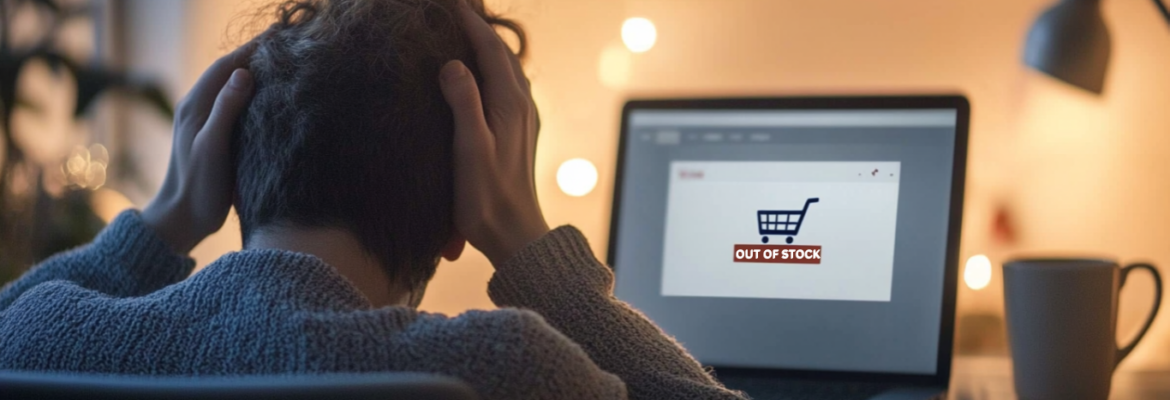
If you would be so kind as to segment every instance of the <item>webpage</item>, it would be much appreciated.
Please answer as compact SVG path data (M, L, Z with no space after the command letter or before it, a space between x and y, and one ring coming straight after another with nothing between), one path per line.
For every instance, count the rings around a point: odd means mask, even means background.
M671 162L661 293L665 296L726 297L890 302L900 170L899 162Z

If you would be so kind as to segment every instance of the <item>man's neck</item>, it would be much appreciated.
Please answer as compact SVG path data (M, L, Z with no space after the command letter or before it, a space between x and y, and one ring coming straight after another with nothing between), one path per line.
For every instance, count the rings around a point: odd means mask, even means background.
M276 249L309 254L315 256L334 268L351 282L376 308L390 305L405 306L410 305L411 295L410 290L391 281L379 262L364 251L357 239L349 231L332 228L312 228L308 229L282 227L256 230L249 239L247 249Z

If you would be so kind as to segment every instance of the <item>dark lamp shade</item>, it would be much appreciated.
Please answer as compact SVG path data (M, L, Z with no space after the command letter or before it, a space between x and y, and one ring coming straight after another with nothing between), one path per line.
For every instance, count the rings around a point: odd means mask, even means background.
M1027 65L1048 75L1075 86L1096 94L1102 94L1111 51L1110 35L1101 12L1100 0L1063 0L1046 11L1036 20L1028 34L1025 47L1024 60Z

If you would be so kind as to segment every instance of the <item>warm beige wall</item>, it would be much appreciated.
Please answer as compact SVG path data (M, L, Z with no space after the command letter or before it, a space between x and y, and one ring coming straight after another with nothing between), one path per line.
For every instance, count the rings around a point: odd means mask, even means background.
M996 263L1019 251L1053 250L1112 255L1127 260L1145 258L1170 267L1170 182L1164 160L1170 158L1170 113L1165 112L1170 96L1170 31L1147 1L1106 0L1105 9L1114 38L1114 53L1106 95L1091 99L1026 70L1018 61L1027 27L1049 0L889 0L885 1L659 0L503 0L495 2L526 25L532 39L532 57L527 64L544 124L538 155L538 191L550 224L572 223L586 232L599 256L604 256L619 110L622 100L631 96L953 91L967 94L974 105L962 256L987 252ZM205 66L224 51L223 33L230 17L249 7L223 0L184 2L182 72L178 87L185 90ZM443 263L422 307L452 314L471 308L491 308L484 290L491 268L479 253L472 252L456 263ZM632 56L624 85L602 84L599 79L599 56L606 47L619 46L621 21L630 16L647 16L658 25L659 43L649 52ZM573 156L591 159L602 174L598 189L581 199L559 193L554 180L556 165ZM1124 368L1170 368L1170 316L1164 315ZM1123 298L1119 331L1129 332L1146 311L1153 287L1142 277L1132 280ZM1015 245L993 245L987 235L993 208L1002 204L1014 215L1021 238ZM996 279L988 290L960 290L960 309L999 311L1001 293ZM225 234L200 247L195 254L202 264L238 246L238 235Z

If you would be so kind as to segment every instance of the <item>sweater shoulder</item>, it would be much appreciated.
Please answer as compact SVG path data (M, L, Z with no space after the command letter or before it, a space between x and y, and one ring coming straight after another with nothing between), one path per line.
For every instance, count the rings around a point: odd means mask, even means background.
M402 334L450 343L465 343L481 349L485 343L492 353L515 353L530 351L532 347L546 347L550 351L573 352L581 350L578 346L546 322L542 316L530 310L511 308L503 308L495 310L472 310L454 317L448 317L441 314L420 313L405 328Z
M557 347L576 347L574 343L546 322L542 316L532 310L513 308L502 308L491 311L470 311L448 320L452 324L465 328L464 333L500 344L521 347L529 347L533 344L557 345Z

